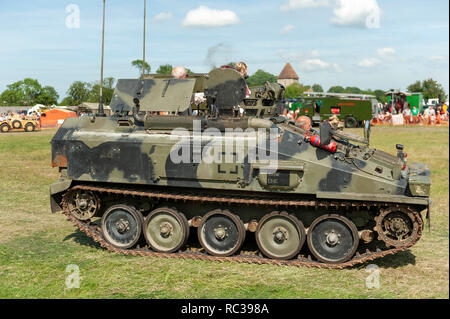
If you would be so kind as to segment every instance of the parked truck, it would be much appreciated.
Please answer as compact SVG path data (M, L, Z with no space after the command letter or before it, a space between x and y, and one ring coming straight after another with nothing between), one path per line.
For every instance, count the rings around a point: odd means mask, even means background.
M372 119L376 113L377 107L377 101L375 96L358 94L334 93L327 93L307 92L298 99L297 102L293 103L291 108L295 110L299 108L298 116L304 115L310 117L313 124L317 124L321 121L325 120L334 115L335 115L342 121L343 121L346 127L351 128L360 126L364 121Z

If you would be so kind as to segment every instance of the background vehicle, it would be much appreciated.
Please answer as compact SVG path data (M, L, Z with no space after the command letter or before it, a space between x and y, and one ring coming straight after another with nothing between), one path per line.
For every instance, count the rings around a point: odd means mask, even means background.
M372 119L376 113L377 107L377 102L374 96L368 95L337 93L324 93L308 92L299 98L297 103L292 103L292 109L300 108L299 115L305 115L311 118L312 122L317 124L321 121L325 120L334 115L335 115L342 121L343 121L346 127L351 128L360 126L364 121Z
M402 100L405 99L407 100L405 101L409 103L411 110L413 106L416 106L420 112L426 107L424 104L423 95L421 92L415 93L408 92L404 92L397 90L390 90L385 93L386 96L387 94L387 103L393 105L394 107L398 100ZM403 103L402 106L403 108Z
M434 98L432 99L428 99L426 102L425 107L427 107L427 108L431 106L434 106L435 107L440 105L441 104L439 100L439 98Z
M6 120L0 121L0 132L5 133L11 131L18 131L22 130L26 132L32 132L36 130L40 129L39 122L40 121L34 120L30 120L18 118L14 118L16 119Z

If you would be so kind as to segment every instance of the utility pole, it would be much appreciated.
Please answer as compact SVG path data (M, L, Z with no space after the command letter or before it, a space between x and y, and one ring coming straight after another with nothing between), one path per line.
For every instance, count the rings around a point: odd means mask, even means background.
M146 40L146 2L148 1L144 0L144 17L143 34L143 55L142 72L142 79L144 78L145 72L145 64Z
M103 75L104 55L104 43L105 23L105 1L107 0L103 0L103 12L102 33L102 39L101 60L101 67L100 86L99 99L98 116L102 117L105 116L103 104Z

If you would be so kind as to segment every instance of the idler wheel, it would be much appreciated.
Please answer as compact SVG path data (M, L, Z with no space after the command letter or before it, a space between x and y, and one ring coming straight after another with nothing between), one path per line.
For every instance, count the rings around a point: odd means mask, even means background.
M308 230L307 240L308 246L312 254L320 261L326 263L341 263L350 259L355 253L359 243L359 238L358 231L354 223L342 216L334 214L328 214L319 217L313 221Z
M397 247L407 245L418 237L421 230L419 225L416 221L413 213L407 209L402 207L390 207L386 209L383 209L379 215L375 217L376 225L374 229L378 234L378 239L384 241L388 247L389 246Z
M100 201L96 195L92 191L77 190L71 194L68 203L68 207L70 212L73 216L79 220L85 221L90 219L95 216L95 214L99 211L100 205Z
M102 217L101 224L102 233L106 241L115 247L121 249L127 249L133 247L138 241L142 233L143 219L142 215L135 208L125 205L114 205L107 210Z
M154 210L146 217L144 225L144 235L147 242L152 249L159 252L171 253L180 249L186 242L189 236L189 226L186 217L181 213L174 209L165 207L161 207Z
M266 256L273 259L290 259L297 255L305 242L306 234L303 224L294 215L289 215L285 212L274 212L264 216L258 224L258 227L256 233L256 242L261 252Z
M219 209L208 213L203 217L198 228L198 236L200 243L207 253L216 256L229 256L238 251L244 241L246 232L244 225L240 218L226 210L221 210Z

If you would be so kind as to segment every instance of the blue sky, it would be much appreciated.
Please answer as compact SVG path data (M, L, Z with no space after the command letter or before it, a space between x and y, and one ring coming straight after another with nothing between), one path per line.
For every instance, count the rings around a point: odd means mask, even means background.
M160 64L184 65L196 72L208 72L212 64L219 65L234 61L246 61L250 75L259 68L278 75L286 62L290 61L303 84L319 83L326 89L333 85L356 86L365 89L405 88L413 82L431 77L440 82L449 93L449 2L445 0L297 0L245 1L148 0L148 20L147 57L154 72ZM69 1L43 0L14 1L0 0L0 92L5 89L6 85L27 77L37 78L42 84L54 86L62 99L73 80L94 81L99 79L102 0L73 0ZM142 14L143 0L107 0L107 12L105 46L105 75L116 78L136 78L139 72L131 67L131 61L142 57ZM79 27L68 28L66 21L73 22L74 11L65 12L70 3L76 5L79 10Z

